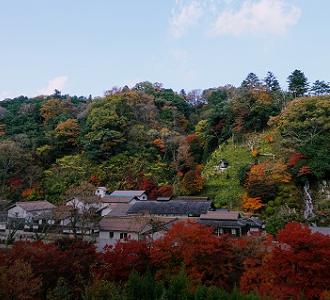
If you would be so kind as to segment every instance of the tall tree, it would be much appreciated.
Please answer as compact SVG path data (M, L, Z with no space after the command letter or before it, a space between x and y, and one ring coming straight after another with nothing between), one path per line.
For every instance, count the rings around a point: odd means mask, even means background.
M313 84L311 91L316 95L325 95L330 93L330 84L325 82L325 81L316 80Z
M280 92L281 90L281 88L279 83L277 79L272 72L269 71L264 79L264 82L266 86L271 92L276 93Z
M241 88L246 89L253 89L255 90L260 88L261 86L261 82L257 75L256 74L251 72L247 76L243 81L241 84Z
M299 97L304 96L304 94L308 91L309 85L308 79L302 71L296 69L289 75L287 79L289 91L293 93L294 97Z

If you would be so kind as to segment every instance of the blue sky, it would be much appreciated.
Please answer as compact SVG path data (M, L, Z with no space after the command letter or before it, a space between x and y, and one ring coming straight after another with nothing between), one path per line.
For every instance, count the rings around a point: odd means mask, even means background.
M283 88L287 89L287 77L296 69L302 70L311 84L317 80L330 81L329 39L330 17L330 0L121 0L55 0L0 0L0 33L1 37L0 58L0 100L16 97L22 95L30 97L52 94L56 88L64 94L83 96L103 96L104 92L116 86L121 87L127 85L132 88L137 82L146 81L162 83L164 88L171 88L175 91L213 88L229 84L239 86L249 73L254 72L261 80L269 70L274 73Z

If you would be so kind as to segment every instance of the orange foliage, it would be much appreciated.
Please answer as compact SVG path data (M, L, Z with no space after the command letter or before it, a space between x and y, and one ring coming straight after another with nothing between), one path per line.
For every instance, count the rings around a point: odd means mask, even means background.
M254 157L258 156L259 152L257 149L253 149L251 152L252 156Z
M66 139L67 139L68 142L74 145L78 144L77 143L77 139L79 134L79 128L78 121L75 119L67 119L66 121L59 123L55 130L56 134L56 137L62 137Z
M34 190L34 188L30 188L23 190L21 194L23 198L24 197L29 197Z
M165 152L166 150L165 146L162 140L160 139L156 139L152 142L155 144L160 148L161 152Z
M185 114L181 114L179 118L179 121L178 122L180 127L184 130L186 130L188 123L188 119L187 121L184 115Z
M200 164L196 166L196 170L201 171L204 169L204 166Z
M5 124L0 124L0 136L4 135L6 130L7 125Z
M244 210L248 212L253 213L257 210L258 210L265 206L265 204L263 204L260 197L254 197L256 198L248 197L247 193L244 193L242 200L242 206Z
M97 176L93 175L91 175L89 180L90 180L91 183L95 185L99 185L100 183L100 181Z
M196 170L191 170L186 173L180 183L180 187L182 192L187 195L191 195L195 194L199 192L203 189L203 185L205 181L205 179L201 177L200 171Z
M278 160L280 161L272 162L267 162L255 165L253 165L248 173L248 176L250 180L256 179L265 180L274 180L278 182L285 183L289 182L291 180L291 176L287 171L287 165L282 162L282 160Z
M270 135L268 135L267 137L266 135L266 140L270 143L272 143L274 141L274 137Z
M250 197L254 198L259 197L261 198L263 202L266 202L277 196L278 186L284 183L289 183L291 179L291 174L287 170L287 165L280 160L273 162L267 162L255 165L251 167L249 172L247 172L247 177L244 183L244 186Z
M40 111L41 115L44 119L46 119L52 116L53 117L57 116L66 111L67 110L65 107L64 102L58 99L49 99L48 101L41 105Z

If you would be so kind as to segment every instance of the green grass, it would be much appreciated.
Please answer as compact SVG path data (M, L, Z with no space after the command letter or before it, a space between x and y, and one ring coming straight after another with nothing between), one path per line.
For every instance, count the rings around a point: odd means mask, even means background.
M238 176L238 170L243 167L252 165L256 163L257 158L252 156L247 137L247 140L238 144L233 145L229 140L221 145L219 147L212 155L206 165L201 175L206 179L204 184L203 195L207 196L214 201L216 208L241 209L240 203L244 190L243 186L240 184ZM254 149L258 149L259 153L274 154L278 157L276 151L276 142L271 143L267 141L266 136L270 134L268 131L254 135ZM229 162L229 166L223 170L217 169L219 162L223 158ZM258 161L272 160L273 156L258 156Z

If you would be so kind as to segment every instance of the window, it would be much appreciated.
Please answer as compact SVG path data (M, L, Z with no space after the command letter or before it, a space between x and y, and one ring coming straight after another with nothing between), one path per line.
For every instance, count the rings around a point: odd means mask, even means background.
M127 237L127 233L120 233L120 239L128 238Z
M114 236L114 232L109 232L109 238L111 238L111 240Z

